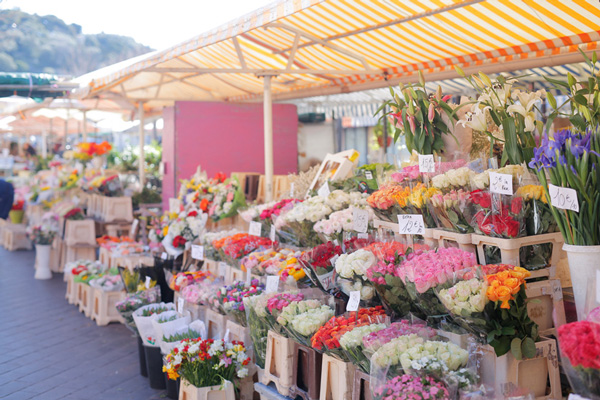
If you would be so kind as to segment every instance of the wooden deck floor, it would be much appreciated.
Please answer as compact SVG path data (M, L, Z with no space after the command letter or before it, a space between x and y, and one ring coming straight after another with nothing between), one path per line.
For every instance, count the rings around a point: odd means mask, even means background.
M64 299L66 285L61 274L55 274L52 280L38 281L33 278L35 253L31 251L9 252L0 247L0 399L33 400L98 400L105 399L118 400L157 399L166 398L165 392L151 389L148 384L148 380L140 375L136 341L129 330L120 324L112 324L100 328Z

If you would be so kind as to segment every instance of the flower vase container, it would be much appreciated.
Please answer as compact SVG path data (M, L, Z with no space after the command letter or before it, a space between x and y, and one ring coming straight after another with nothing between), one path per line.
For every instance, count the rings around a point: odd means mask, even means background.
M272 381L275 385L278 392L284 396L289 396L291 387L293 386L293 380L294 352L293 341L281 335L269 330L267 338L267 346L265 362L265 367L261 382L268 386Z
M352 392L352 400L373 400L370 385L370 375L365 373L359 369L356 369L354 377L354 384Z
M324 353L323 358L321 375L320 400L352 400L352 395L354 383L354 378L356 367L354 364L340 360Z
M13 210L9 211L9 216L11 223L16 224L21 224L23 220L24 215L24 211L22 210Z
M148 374L146 362L145 352L142 339L139 335L137 335L138 357L140 369L140 374L144 377L148 377Z
M226 381L221 385L209 387L204 387L198 388L192 385L183 378L181 381L179 392L179 400L231 400L235 399L235 394L232 382Z
M162 369L163 365L163 360L161 352L160 347L152 347L144 345L145 358L146 360L147 373L149 380L150 387L153 389L166 390L166 385Z
M600 254L600 246L581 246L564 244L563 249L567 254L572 284L577 312L577 316L580 321L585 319L585 311L588 283L595 279L597 271L600 271L600 264L599 260Z
M501 357L497 357L493 348L489 345L481 346L482 357L480 361L480 369L481 383L493 387L499 397L505 398L518 387L526 388L533 393L536 400L549 400L561 397L560 374L558 363L557 346L555 340L542 337L542 340L536 343L536 356L530 359L517 360L510 351Z
M45 245L41 244L36 244L36 261L37 269L36 267L34 278L41 280L52 279L52 273L49 267L50 259L51 245L49 244Z
M301 397L304 400L319 400L320 396L321 373L322 361L322 354L307 346L294 342L294 359L291 394L293 398Z

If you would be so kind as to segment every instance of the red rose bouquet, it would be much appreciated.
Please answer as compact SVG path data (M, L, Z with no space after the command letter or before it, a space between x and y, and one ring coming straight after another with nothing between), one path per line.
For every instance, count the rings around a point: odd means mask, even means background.
M489 236L504 238L514 238L519 237L525 234L525 225L523 222L523 200L521 196L493 195L489 191L476 190L470 193L475 210L473 225L477 233L483 234Z
M572 387L576 393L589 399L596 400L600 399L600 324L590 321L579 321L563 325L558 328L558 332L559 344L562 356L564 367Z
M334 287L334 273L335 259L342 254L342 249L340 245L337 245L333 242L327 242L327 243L319 245L310 250L306 251L299 259L300 263L303 267L305 273L317 287L324 291L328 291Z

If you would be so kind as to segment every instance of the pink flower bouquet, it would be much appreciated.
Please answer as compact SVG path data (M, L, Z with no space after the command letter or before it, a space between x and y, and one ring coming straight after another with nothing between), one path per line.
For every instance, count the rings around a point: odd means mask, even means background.
M389 380L381 387L374 389L374 399L379 400L413 400L426 399L430 400L434 399L449 400L451 396L443 383L438 381L431 377L420 377L409 375L401 375Z

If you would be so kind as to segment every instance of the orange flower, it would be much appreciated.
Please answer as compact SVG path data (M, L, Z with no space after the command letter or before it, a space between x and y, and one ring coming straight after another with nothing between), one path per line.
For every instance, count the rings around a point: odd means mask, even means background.
M494 302L498 301L502 301L501 308L508 309L510 308L509 301L513 299L511 292L511 289L505 286L499 286L495 287L493 286L489 286L486 294L489 300Z
M209 201L205 198L200 202L200 209L205 212L207 211L209 205Z
M511 289L511 295L515 295L519 292L521 283L518 279L514 278L508 278L504 281L504 285L510 289Z

